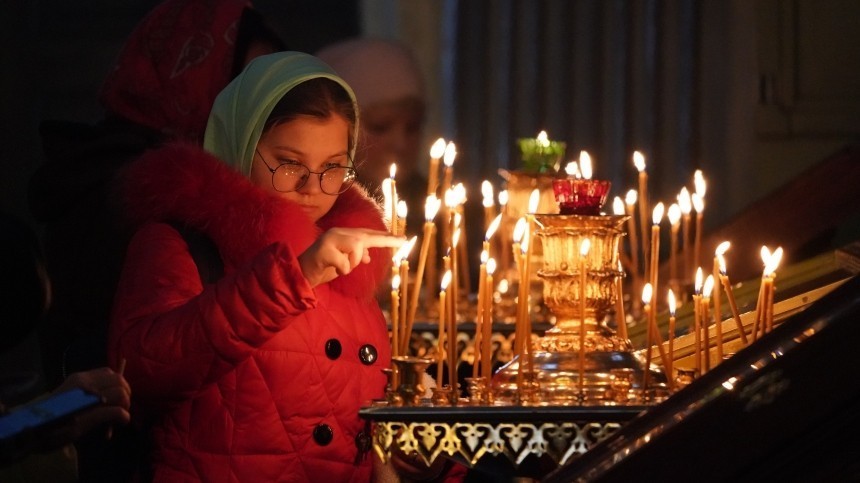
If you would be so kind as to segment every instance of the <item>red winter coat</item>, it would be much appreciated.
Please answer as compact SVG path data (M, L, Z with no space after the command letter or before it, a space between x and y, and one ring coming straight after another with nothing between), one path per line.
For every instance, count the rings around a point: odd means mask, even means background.
M356 187L340 195L332 210L315 225L293 204L254 187L248 180L197 147L174 145L148 153L129 167L119 188L130 220L141 226L130 243L112 317L109 355L115 368L121 359L127 360L125 375L132 387L135 417L151 419L155 449L153 460L156 481L231 481L254 482L291 481L369 481L371 472L371 457L357 463L356 437L366 428L357 411L374 398L382 397L386 380L382 370L390 364L387 325L373 295L390 262L390 253L372 249L371 262L327 284L311 288L304 278L296 258L327 228L339 226L385 229L378 206ZM185 240L165 221L180 222L201 230L214 241L224 262L224 276L214 284L203 286Z

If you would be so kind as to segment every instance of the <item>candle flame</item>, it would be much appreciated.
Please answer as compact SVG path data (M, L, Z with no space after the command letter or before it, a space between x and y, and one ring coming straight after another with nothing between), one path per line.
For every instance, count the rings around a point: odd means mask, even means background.
M487 250L483 250L481 251L480 260L481 264L486 264L486 263L489 258L489 253Z
M638 172L642 173L645 169L645 159L643 154L638 151L634 151L633 156L633 162Z
M467 198L466 195L466 189L463 183L461 182L454 185L453 189L456 196L455 200L457 205L461 205L464 204Z
M497 265L497 264L494 258L489 258L486 263L486 270L488 275L493 275L496 269Z
M399 218L404 219L407 217L408 212L408 208L406 202L403 200L399 200L397 206L397 214Z
M576 161L569 161L565 167L565 171L568 176L579 178L580 176L580 172L578 164Z
M683 214L690 214L692 207L690 194L686 187L682 187L682 188L678 196L678 202L681 210Z
M460 238L461 230L462 229L458 228L454 231L452 238L452 245L453 247L457 247Z
M485 240L489 241L500 225L502 214L498 214L493 220L490 224L486 232L485 236Z
M452 209L457 206L457 194L452 186L451 188L445 191L444 196L444 203L447 208Z
M440 159L443 155L446 147L446 143L444 138L439 137L434 143L431 147L430 152L430 157L436 159Z
M679 223L681 218L681 211L680 206L676 203L672 203L669 208L667 214L671 225L676 227Z
M694 208L697 213L703 213L704 209L704 202L703 198L696 193L691 195L692 203Z
M581 257L585 257L587 256L590 249L590 245L591 243L590 238L585 238L581 241L580 246L580 253Z
M507 190L501 190L498 195L498 200L501 207L507 206L509 195Z
M452 167L457 153L455 144L452 142L448 142L445 148L444 153L443 162L446 167L450 168Z
M726 268L726 264L725 259L723 255L718 253L716 256L718 263L719 270L721 274L725 275L727 271Z
M483 207L492 207L494 204L494 199L493 186L488 180L484 180L481 185L481 190L483 198Z
M769 249L766 245L763 245L760 251L760 256L765 266L768 262L771 255L771 253Z
M707 188L705 180L701 169L697 169L694 174L694 183L695 191L700 197L704 198Z
M499 281L497 288L500 294L505 294L508 292L509 288L509 283L507 279L503 278Z
M625 199L627 206L631 206L636 204L638 198L638 194L636 190L632 189L626 193Z
M698 267L695 276L695 280L694 289L696 294L701 294L703 283L703 271L701 267Z
M724 255L731 246L731 243L728 241L723 241L716 247L715 251L715 255L717 256Z
M764 275L772 277L778 266L781 260L783 255L783 251L782 247L778 247L769 257L764 269Z
M404 260L408 257L417 240L417 236L413 236L410 240L402 244L395 253L392 259L395 265L399 265Z
M398 291L401 284L401 278L399 274L395 274L392 278L392 284L391 282L392 291Z
M512 240L516 243L521 243L522 239L527 228L527 222L525 217L520 217L517 221L514 228Z
M669 289L668 292L667 299L670 315L670 316L674 317L676 312L676 298L672 289Z
M536 140L538 144L542 147L549 147L550 143L549 141L547 131L543 130L538 133Z
M441 206L441 200L434 194L432 194L427 196L425 203L425 221L429 223L435 218Z
M392 163L389 170L391 180L392 179L394 179L396 174L397 168L397 167L396 163Z
M450 269L446 271L441 280L440 287L442 291L443 291L447 290L452 278L452 274Z
M655 206L652 213L652 221L654 225L659 225L663 217L665 209L663 202L658 202Z
M711 273L705 280L703 287L702 292L703 297L710 297L714 286L714 278Z
M531 192L528 203L528 213L536 213L538 209L540 198L540 190L536 188Z
M616 215L625 215L625 208L624 204L622 200L619 196L615 196L613 200L613 213Z
M582 150L580 153L579 163L581 174L584 179L592 179L592 162L590 156L586 151Z
M647 305L650 304L652 296L653 288L652 290L652 285L650 283L646 283L644 287L643 286L642 297L642 302Z

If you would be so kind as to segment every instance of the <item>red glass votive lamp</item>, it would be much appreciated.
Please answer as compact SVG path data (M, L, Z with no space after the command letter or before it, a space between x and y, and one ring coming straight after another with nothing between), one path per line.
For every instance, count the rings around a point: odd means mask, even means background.
M598 215L607 198L611 184L609 181L603 180L568 178L553 179L553 189L556 202L559 204L560 214L567 215Z

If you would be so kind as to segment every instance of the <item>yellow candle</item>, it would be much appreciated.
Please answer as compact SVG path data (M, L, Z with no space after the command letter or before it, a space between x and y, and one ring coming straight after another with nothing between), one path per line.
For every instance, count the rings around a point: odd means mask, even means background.
M579 272L580 272L579 289L580 326L579 335L579 381L581 401L585 402L585 391L584 387L585 373L585 350L586 328L586 299L587 293L586 289L587 279L587 259L591 241L588 237L581 240L580 249Z
M391 309L390 314L392 329L392 356L398 356L399 352L398 348L399 334L399 290L401 283L401 279L399 275L395 275L392 279L391 302Z
M658 202L654 207L652 215L651 246L650 276L649 277L652 289L656 293L658 286L659 261L660 243L660 223L663 217L664 211L664 206L662 202ZM657 305L655 302L652 308L655 315L657 311Z
M490 258L487 262L486 269L486 277L484 299L483 320L482 324L483 334L482 354L481 359L483 377L485 377L488 385L492 374L492 344L491 340L493 319L493 275L496 268L496 264L494 259Z
M692 269L691 259L692 253L691 247L690 232L692 204L689 192L686 187L683 187L678 196L678 202L682 215L682 243L683 247L682 251L684 255L684 273L689 274Z
M451 273L449 269L443 276L441 283L441 288L439 294L439 302L440 306L439 315L439 322L437 342L437 377L436 386L442 389L443 385L444 365L446 351L444 350L445 346L446 329L447 299L446 294L448 285L451 279Z
M617 296L616 299L616 318L617 332L619 337L625 340L628 340L628 333L626 323L626 317L623 300L623 286L622 279L620 276L615 278ZM619 260L619 272L621 269L621 263Z
M390 167L390 176L391 196L390 200L391 208L391 233L395 235L399 234L398 229L398 217L397 212L398 196L397 194L395 177L397 168L396 163L392 163Z
M677 286L678 281L677 274L677 258L678 246L677 239L680 228L681 213L679 205L677 203L673 203L669 208L667 213L670 223L670 250L669 271L670 269L669 281L672 286Z
M650 283L646 283L643 288L642 295L642 302L644 306L643 312L644 312L646 327L646 362L644 368L643 380L642 385L643 391L647 391L650 380L650 372L652 356L653 334L652 324L650 323L651 313L651 309L652 287Z
M701 375L702 366L701 361L701 303L701 297L703 282L703 273L701 267L699 267L696 272L693 298L694 308L694 327L695 335L694 339L695 369L697 375Z
M730 242L724 241L717 246L713 262L714 292L713 291L714 309L714 317L716 326L717 350L717 363L721 362L724 356L723 351L722 314L721 286L720 267L719 257L723 255L731 247Z
M668 342L669 364L667 371L668 378L674 382L674 343L676 320L676 300L675 295L672 289L668 289L667 301L669 309L668 334Z
M711 295L714 285L714 279L712 275L709 275L703 285L701 303L701 315L704 333L704 369L706 372L710 370L711 365L710 360L711 359L710 352L711 345L710 340L709 326L710 324L710 307Z
M647 237L647 217L649 210L649 204L647 187L648 181L648 176L645 167L645 157L638 151L634 151L633 158L633 162L638 172L639 190L639 217L641 232L643 243L643 250L647 249L647 245L644 244ZM643 260L647 263L650 255L647 250L643 255Z
M640 249L636 225L635 208L638 196L636 190L629 190L626 195L625 200L627 214L629 217L627 221L630 240L631 256L632 267L631 274L632 279L631 282L632 292L639 293L639 280L640 274L639 253ZM632 302L634 315L638 313L639 305L639 299L634 296Z
M764 331L765 318L766 288L765 280L768 274L768 264L771 257L771 253L767 246L762 246L760 253L764 266L757 299L755 320L753 328L752 338L753 343L757 340L759 331Z
M701 253L701 245L703 226L704 200L697 194L693 194L692 199L693 205L696 211L696 222L694 248L694 263L697 267L702 263L700 255Z
M483 351L482 346L485 342L483 338L484 311L485 307L483 302L486 289L486 272L487 274L486 264L488 257L488 253L485 249L481 254L481 262L479 266L479 282L476 309L475 331L474 348L475 346L472 378L477 378L480 374L478 365L486 363L481 358Z
M423 228L423 235L416 275L416 284L411 294L408 316L406 322L406 333L403 335L407 345L401 352L405 354L408 347L408 342L411 338L411 334L417 309L418 303L428 257L434 239L435 227L433 220L438 212L441 201L434 195L429 195L425 203L425 222ZM435 286L435 282L428 272L428 288ZM430 265L435 265L432 261Z
M512 240L511 240L509 231L502 230L499 241L500 259L499 265L501 268L501 279L505 279L511 263L510 254L506 248ZM498 198L500 209L499 217L501 222L509 218L507 210L508 196L508 190L503 190L498 193ZM506 224L505 226L510 226Z

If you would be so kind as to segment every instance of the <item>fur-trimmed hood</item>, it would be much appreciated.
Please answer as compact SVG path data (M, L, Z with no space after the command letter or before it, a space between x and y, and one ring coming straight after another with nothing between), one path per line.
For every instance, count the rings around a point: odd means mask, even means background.
M340 195L329 213L315 224L292 202L272 195L256 187L246 178L199 147L189 144L174 143L146 153L123 170L117 181L117 194L128 222L136 227L148 222L178 222L203 232L214 241L227 267L237 268L250 261L260 250L278 241L285 242L297 256L308 248L325 230L334 227L362 227L382 230L386 229L379 206L357 184ZM371 263L360 265L348 275L339 277L329 283L333 289L350 296L371 297L392 263L387 249L370 249Z

